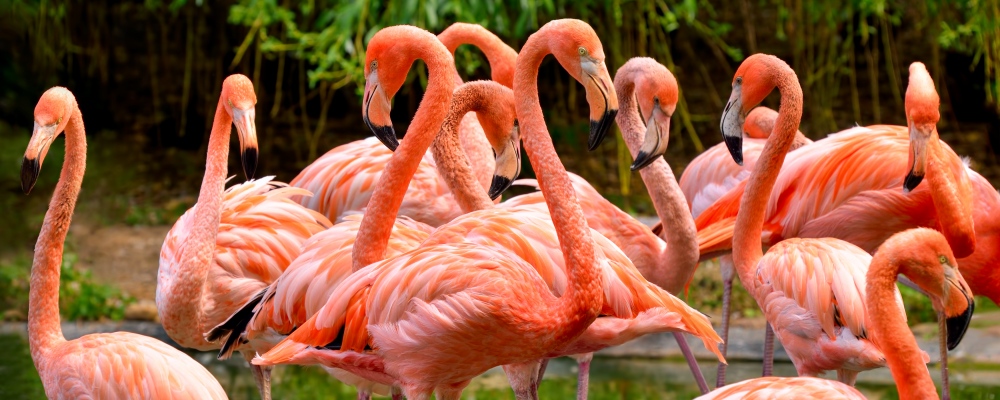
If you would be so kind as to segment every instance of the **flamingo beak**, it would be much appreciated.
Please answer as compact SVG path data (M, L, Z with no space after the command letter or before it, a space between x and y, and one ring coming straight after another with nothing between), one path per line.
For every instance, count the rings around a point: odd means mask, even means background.
M52 143L57 135L56 129L59 123L55 123L47 126L43 126L35 122L32 135L21 164L21 185L23 193L28 194L36 183L39 176L41 165Z
M366 124L377 138L388 148L394 152L399 145L399 142L395 134L390 116L391 105L379 81L377 71L372 71L366 79L365 91L363 101L363 117Z
M248 180L253 179L258 161L258 147L255 124L255 109L252 107L246 110L233 107L233 120L237 130L240 143L240 149L242 164L245 175Z
M590 128L588 140L588 149L593 151L601 144L610 129L618 111L618 100L608 71L604 62L584 58L581 62L581 68L583 72L587 99L591 109L590 116Z
M733 85L732 94L725 108L722 116L720 128L722 132L725 143L734 161L739 165L743 165L742 143L743 139L742 132L742 128L745 122L746 115L743 111L743 103L741 93L741 87L738 83Z
M656 100L651 117L647 122L647 129L644 140L639 152L630 168L632 172L646 167L652 163L666 152L670 133L670 116L663 112Z
M933 130L936 129L934 125L924 124L916 124L910 123L910 158L911 168L904 180L903 187L904 193L908 193L915 189L923 179L926 172L927 149Z
M491 200L496 200L506 190L511 186L513 181L518 177L521 171L521 157L520 148L519 127L517 121L515 121L510 138L504 142L499 151L494 150L496 161L496 165L494 175L488 193Z
M975 307L975 303L971 290L960 273L954 268L948 267L945 276L948 290L945 291L948 306L944 308L944 316L946 317L947 345L948 350L954 350L962 340L970 324Z

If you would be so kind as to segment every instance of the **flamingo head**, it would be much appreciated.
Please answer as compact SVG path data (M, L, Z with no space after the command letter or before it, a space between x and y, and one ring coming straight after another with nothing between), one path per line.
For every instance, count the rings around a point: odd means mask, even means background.
M947 327L947 348L952 350L959 344L969 325L975 307L973 293L958 269L957 262L949 244L941 233L932 229L916 228L905 232L911 244L899 258L902 262L900 266L900 272L930 298L933 306L944 320Z
M926 171L927 147L932 140L937 140L938 136L936 126L940 118L939 107L939 97L932 80L924 64L915 61L910 67L910 76L905 98L905 107L910 137L910 149L909 160L911 167L904 180L904 192L909 192L916 188L922 180Z
M513 90L495 81L472 81L459 86L453 94L453 109L469 109L475 112L494 153L496 164L492 181L488 192L491 199L495 200L506 190L519 175L521 170L521 161L519 127L516 117ZM470 107L460 106L468 101Z
M677 82L674 76L667 68L651 59L637 59L640 61L630 61L626 66L634 62L641 62L646 65L642 73L638 73L634 81L635 95L641 114L644 118L648 117L646 124L647 129L642 146L631 167L632 172L646 167L666 152L670 133L670 119L676 108L679 95Z
M585 87L587 100L590 106L590 129L588 141L588 149L595 150L604 139L618 111L618 99L605 62L605 55L600 40L592 27L583 21L572 19L563 19L549 22L536 33L543 37L548 36L552 53L564 69ZM548 35L547 31L560 31L560 35Z
M243 169L247 179L253 179L258 161L258 147L255 123L255 105L257 100L252 82L243 74L232 74L224 80L220 101L236 127L240 144L240 151Z
M749 112L767 97L776 87L775 83L783 72L790 69L785 62L774 56L760 53L749 56L738 68L733 79L731 96L724 110L720 126L724 140L736 164L743 165L742 144L743 135L742 130Z
M379 140L393 152L398 147L399 143L394 131L390 115L392 98L401 87L413 63L418 57L418 44L428 43L444 47L434 35L422 29L412 26L401 25L384 28L373 36L368 45L364 70L366 80L362 111L365 122Z
M56 86L44 92L36 106L34 113L34 125L32 135L22 161L21 170L21 185L24 193L28 194L37 181L42 163L52 143L58 135L64 131L77 105L75 97L68 89Z

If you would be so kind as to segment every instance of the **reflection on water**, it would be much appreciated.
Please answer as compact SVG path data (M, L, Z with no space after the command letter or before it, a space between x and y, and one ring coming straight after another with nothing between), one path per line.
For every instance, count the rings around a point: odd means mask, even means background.
M677 360L672 361L636 359L597 358L592 365L589 399L691 399L699 394L685 363ZM41 384L31 361L26 340L20 335L0 335L0 375L5 379L0 388L0 399L45 399ZM273 377L273 394L275 399L356 399L355 389L335 381L319 368L294 366L276 367ZM974 369L953 366L951 378L953 399L987 399L1000 398L1000 371L980 368ZM215 361L213 353L190 353L196 359L207 366L218 379L232 399L259 399L249 371L241 361ZM576 366L572 360L564 358L551 361L540 389L540 399L570 399L575 397L576 381ZM465 392L464 398L481 400L514 399L502 372L497 368L476 379ZM859 377L858 388L871 399L894 399L898 398L887 368L863 373ZM761 368L759 363L735 363L728 368L729 383L758 376ZM778 364L775 369L776 375L795 376L794 368L789 364ZM715 363L702 362L702 366L707 379L714 381ZM932 376L939 382L939 373L932 369Z

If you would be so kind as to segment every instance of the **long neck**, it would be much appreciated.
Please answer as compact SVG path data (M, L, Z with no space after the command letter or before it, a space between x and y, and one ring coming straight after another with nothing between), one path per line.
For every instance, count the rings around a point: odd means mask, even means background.
M902 249L890 246L888 241L876 254L871 263L867 275L867 312L871 317L872 333L885 356L889 368L897 387L901 399L937 399L938 395L926 365L922 361L921 351L904 318L904 310L900 308L895 296L896 281L900 266L894 261L900 259L895 255Z
M962 163L949 160L950 151L945 147L934 132L928 142L928 163L926 175L930 189L931 196L937 213L942 232L948 241L956 257L963 258L973 253L976 243L974 224L972 216L972 189L971 182Z
M735 267L743 284L752 293L756 292L751 289L756 287L754 273L757 262L762 258L761 241L762 228L770 195L801 119L802 92L793 71L786 67L783 74L778 76L776 85L781 95L781 102L773 133L767 142L749 178L740 206L741 211L737 216L733 242L733 255Z
M481 27L471 25L461 24L450 27L438 37L453 54L461 44L470 44L479 48L487 58L490 65L492 80L511 88L513 87L513 77L517 54L512 48L498 38Z
M429 72L429 84L412 122L408 128L406 136L385 167L379 181L376 185L361 224L353 250L353 266L355 271L383 259L394 222L409 184L419 165L421 159L436 136L447 113L456 84L454 80L447 78L453 75L454 63L447 53L441 54L433 53L423 57Z
M86 141L81 111L76 106L65 128L65 160L36 244L30 279L28 331L31 354L36 366L44 362L47 355L54 347L65 341L60 325L59 302L59 286L64 244L68 231L85 172L86 160Z
M667 246L658 258L656 271L639 271L651 281L674 294L679 293L693 276L699 259L696 226L688 208L686 200L668 163L661 157L640 172L659 218L663 223ZM619 113L616 120L621 130L623 138L633 157L637 156L644 140L643 136L646 129L634 97L634 84L632 80L627 80L626 84L615 86L619 97Z
M175 272L170 289L161 294L171 298L167 301L161 301L160 312L167 333L176 340L189 337L198 337L207 330L202 325L204 312L203 301L203 289L209 273L215 250L221 215L225 181L228 169L228 158L230 137L232 128L232 118L225 110L220 98L209 139L205 173L197 202L193 208L191 218L191 225L183 242L180 259L183 264Z
M484 108L482 96L456 95L452 101L452 108L443 123L440 131L433 143L432 148L438 172L446 182L454 197L464 213L491 208L494 204L486 193L487 189L483 187L473 172L467 155L463 149L459 136L459 126L463 116L475 109L480 109Z
M532 36L536 41L529 40L518 57L514 83L516 100L515 105L521 131L523 144L537 178L538 184L546 201L567 266L568 283L566 292L552 304L545 305L548 309L538 315L547 315L540 328L549 329L557 341L573 339L594 321L601 306L602 293L597 274L594 245L583 213L568 175L556 152L546 127L537 91L537 73L542 60L549 52L545 37L540 37L541 31Z

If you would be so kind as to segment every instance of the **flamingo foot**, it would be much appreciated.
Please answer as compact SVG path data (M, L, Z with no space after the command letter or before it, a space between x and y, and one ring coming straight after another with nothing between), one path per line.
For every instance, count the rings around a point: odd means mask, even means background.
M586 400L588 396L589 376L589 372L592 359L592 353L588 353L587 356L578 359L578 377L577 400Z
M722 314L721 337L723 341L720 351L724 358L727 354L729 321L730 319L731 295L735 271L731 255L720 257L720 266L723 278L724 289L722 303ZM727 364L720 362L717 368L716 389L725 385L725 379Z
M764 355L762 376L767 377L773 375L774 341L774 332L770 322L766 326L764 346Z
M709 392L709 388L704 376L683 334L679 332L674 332L673 334L677 343L689 366L702 394L705 394Z

